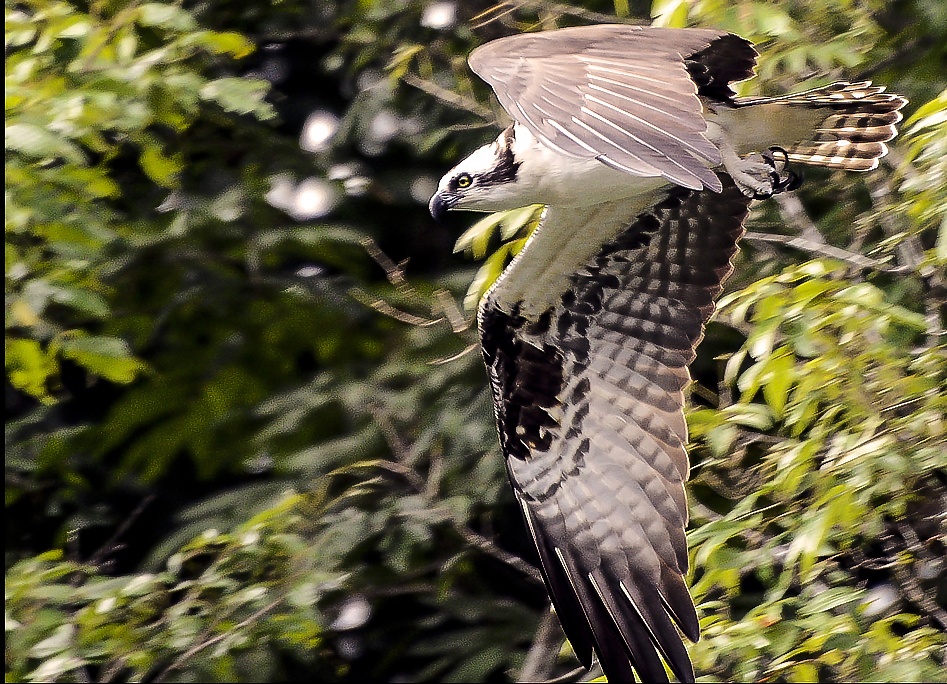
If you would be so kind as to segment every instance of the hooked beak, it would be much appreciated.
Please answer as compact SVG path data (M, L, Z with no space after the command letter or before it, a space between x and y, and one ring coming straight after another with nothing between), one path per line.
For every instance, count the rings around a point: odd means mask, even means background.
M441 222L449 209L453 207L457 200L456 196L445 193L437 192L432 197L429 203L429 209L431 214L435 221Z

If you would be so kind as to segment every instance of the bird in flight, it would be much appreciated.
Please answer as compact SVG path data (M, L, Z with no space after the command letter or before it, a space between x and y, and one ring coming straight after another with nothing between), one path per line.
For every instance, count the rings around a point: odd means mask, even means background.
M907 100L868 83L840 82L787 96L737 98L729 84L752 77L757 53L748 40L719 30L596 25L500 38L478 48L469 55L470 68L487 81L514 122L494 142L476 150L443 177L429 205L435 219L454 209L496 211L538 203L546 205L536 231L482 300L478 312L482 350L492 388L499 435L512 487L540 557L542 573L560 622L579 659L589 668L596 654L610 682L669 681L662 659L680 681L694 681L695 674L679 632L694 642L699 638L698 618L684 578L688 569L686 481L689 469L683 408L691 361L731 266L751 201L794 188L800 180L790 167L805 165L860 171L876 168Z

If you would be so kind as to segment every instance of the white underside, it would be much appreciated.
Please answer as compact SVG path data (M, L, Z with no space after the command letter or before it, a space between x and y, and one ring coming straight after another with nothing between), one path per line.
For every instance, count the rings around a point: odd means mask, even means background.
M547 204L538 228L516 258L505 270L490 292L494 301L503 310L509 312L517 304L519 313L533 321L547 309L557 303L568 286L569 279L581 265L590 261L607 241L613 238L638 215L664 194L670 183L661 177L638 177L611 168L595 159L579 159L562 155L540 144L525 127L516 125L513 153L521 162L515 183L516 195L493 207L478 200L478 209L508 209L531 203Z
M593 158L578 158L564 155L545 146L536 140L527 128L516 124L513 151L516 158L522 162L517 174L516 185L521 196L533 198L529 203L541 203L561 208L586 207L651 193L655 190L669 185L668 181L660 177L635 176L612 168Z
M501 309L509 311L518 303L520 315L533 320L559 301L572 275L599 252L603 244L612 239L641 213L665 196L671 185L665 178L636 176L609 167L594 158L580 159L563 155L539 143L526 128L516 124L513 152L521 162L515 185L516 195L504 198L494 206L480 202L476 209L493 210L508 209L531 203L547 204L539 229L493 287L493 299ZM705 112L708 123L706 137L720 149L724 168L748 194L765 191L771 168L753 159L744 159L742 155L774 145L788 146L811 130L813 114L808 111L790 122L786 117L797 113L784 107L763 107Z
M595 159L578 159L555 152L539 143L525 127L516 125L513 152L522 162L517 174L517 190L534 203L546 203L539 227L518 255L496 282L491 293L494 301L502 310L509 312L517 304L519 314L532 321L559 301L569 285L569 280L581 266L591 261L605 243L614 238L640 214L664 195L671 184L662 177L638 177L609 167Z

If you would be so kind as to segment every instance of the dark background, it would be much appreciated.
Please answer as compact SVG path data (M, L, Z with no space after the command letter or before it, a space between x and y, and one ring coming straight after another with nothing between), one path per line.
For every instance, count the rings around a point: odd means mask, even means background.
M244 3L7 5L6 531L8 680L501 681L566 673L577 666L548 612L535 557L506 484L470 306L510 256L500 243L528 225L479 230L481 264L453 245L478 216L454 215L434 225L425 206L439 176L476 146L496 137L503 114L463 59L477 43L519 31L610 20L644 23L663 10L665 24L719 26L755 40L762 54L760 73L744 93L779 93L841 79L872 78L909 97L906 130L879 171L858 177L813 170L799 194L756 206L728 293L737 293L709 329L693 369L692 579L706 637L692 651L698 673L717 681L943 680L946 616L944 542L947 499L944 185L945 8L935 0L840 5L821 0L787 3L648 3L287 2ZM307 122L319 111L334 124L318 149L301 149Z

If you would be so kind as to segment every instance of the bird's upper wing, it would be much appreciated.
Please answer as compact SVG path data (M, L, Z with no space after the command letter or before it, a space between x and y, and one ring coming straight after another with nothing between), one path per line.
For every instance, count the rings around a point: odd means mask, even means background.
M566 155L597 159L615 168L640 176L660 176L687 188L720 190L715 174L707 167L721 163L720 152L704 135L707 126L698 94L726 102L732 95L727 83L752 76L757 53L749 42L731 34L711 29L670 29L615 25L599 25L512 36L493 41L474 50L469 57L470 67L491 85L504 109L548 146Z
M595 648L610 682L632 681L632 666L645 681L668 681L658 652L682 681L693 681L693 669L671 617L690 640L699 638L697 616L683 578L689 564L685 534L687 511L684 485L689 469L685 446L687 432L682 409L691 360L731 265L750 202L724 173L720 175L721 194L672 188L642 213L640 204L626 215L633 203L618 202L580 210L549 210L520 258L528 261L547 231L580 235L601 221L622 221L624 227L584 263L574 263L574 273L541 316L523 317L525 307L506 294L519 291L500 282L483 301L480 313L482 346L493 389L500 437L513 487L541 558L544 577L565 631L581 660L588 666ZM515 278L515 264L503 278Z

